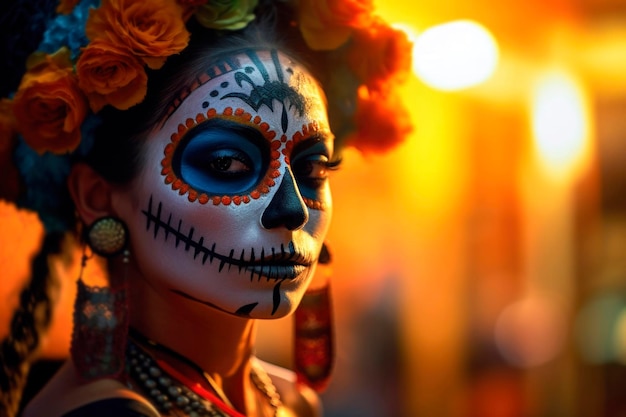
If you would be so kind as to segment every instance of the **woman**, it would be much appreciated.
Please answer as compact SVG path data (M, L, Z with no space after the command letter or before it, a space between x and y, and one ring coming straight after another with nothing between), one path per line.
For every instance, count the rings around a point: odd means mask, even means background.
M29 147L39 155L60 154L71 168L63 192L72 200L51 203L18 195L18 203L38 210L50 235L65 238L66 230L82 224L86 262L93 254L107 258L108 288L91 287L79 277L71 358L26 408L23 416L168 416L173 415L260 416L316 416L322 414L317 394L290 372L260 361L253 355L257 319L281 318L294 312L305 295L318 264L327 258L324 242L332 211L328 172L338 166L338 148L354 129L357 113L373 103L385 104L405 64L385 63L379 68L362 68L358 41L367 42L371 27L388 30L392 47L408 47L406 39L373 16L370 2L339 2L319 10L320 2L238 2L102 0L59 5L59 17L47 24L59 32L76 30L70 18L84 24L85 41L64 36L61 46L48 28L39 47L48 53L29 58L28 69L10 103L20 139L15 152L22 177L28 177ZM329 304L322 289L313 308L325 331L307 340L321 347L306 358L302 381L325 381L329 359L327 313L319 313L320 305ZM403 121L386 114L391 143L404 129ZM64 123L47 123L51 116L62 112ZM401 105L395 104L394 113L402 114Z

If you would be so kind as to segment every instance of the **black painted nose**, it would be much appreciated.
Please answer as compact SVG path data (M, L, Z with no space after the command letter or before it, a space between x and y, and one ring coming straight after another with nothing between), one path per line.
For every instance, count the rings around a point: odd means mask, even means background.
M264 228L269 229L284 227L290 230L295 230L301 228L308 220L308 210L304 202L296 185L294 176L289 167L287 167L281 183L276 193L269 204L264 211L261 218L261 223Z

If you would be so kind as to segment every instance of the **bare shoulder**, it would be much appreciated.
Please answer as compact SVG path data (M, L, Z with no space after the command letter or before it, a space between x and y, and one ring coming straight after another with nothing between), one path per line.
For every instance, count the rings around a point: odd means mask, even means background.
M124 398L138 401L144 404L154 411L155 416L159 415L145 399L125 386L120 382L113 379L103 379L84 384L80 383L76 377L74 368L71 361L65 363L46 385L31 401L24 410L22 417L38 417L42 416L59 417L82 406L101 400L112 398Z
M267 362L259 360L260 363L270 376L280 395L283 405L287 410L287 416L308 417L321 417L323 414L322 405L318 394L312 389L308 387L296 384L296 376L294 372Z

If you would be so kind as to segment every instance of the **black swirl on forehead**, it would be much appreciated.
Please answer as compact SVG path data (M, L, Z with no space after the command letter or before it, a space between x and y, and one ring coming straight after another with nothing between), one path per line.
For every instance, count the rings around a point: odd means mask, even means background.
M272 80L271 76L268 70L265 66L255 50L248 50L246 53L260 74L263 80L262 83L257 84L248 74L247 68L242 71L235 72L234 77L235 81L239 87L243 87L243 84L249 84L251 90L249 94L242 92L232 92L225 95L220 99L231 98L237 98L241 100L257 112L264 105L274 112L274 101L282 102L281 127L284 133L287 131L288 125L287 109L294 109L301 118L304 114L308 105L306 98L285 81L282 66L279 59L277 50L273 49L270 54L275 71L276 79Z

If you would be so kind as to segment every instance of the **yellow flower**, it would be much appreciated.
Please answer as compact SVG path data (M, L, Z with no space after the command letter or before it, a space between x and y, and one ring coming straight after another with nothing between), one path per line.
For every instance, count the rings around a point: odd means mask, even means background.
M199 23L205 27L213 29L238 30L246 27L255 17L253 12L258 3L258 0L212 0L206 4L199 6L195 13L195 16Z
M182 14L183 10L174 0L152 0L148 1L126 0L103 0L99 8L90 10L90 14L85 27L87 37L92 41L101 38L109 40L110 42L129 49L152 69L159 69L164 64L167 57L180 52L187 46L189 39L189 33L186 29Z
M308 46L314 50L333 50L344 44L349 38L353 29L359 29L367 27L372 21L373 4L371 0L300 0L298 4L298 20L301 32Z
M86 94L92 110L97 113L104 105L109 104L118 109L125 110L142 101L145 97L147 90L147 76L142 62L133 55L127 49L119 47L103 39L96 39L84 49L77 63L76 69L80 87Z
M18 131L29 146L40 154L48 151L55 153L65 153L73 150L79 145L81 138L80 127L87 114L87 101L79 87L76 77L73 71L69 50L63 48L53 55L33 54L27 63L28 70L23 77L13 100L13 113L17 123Z

